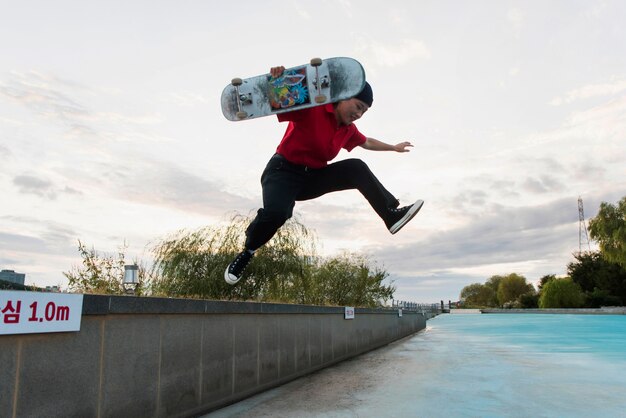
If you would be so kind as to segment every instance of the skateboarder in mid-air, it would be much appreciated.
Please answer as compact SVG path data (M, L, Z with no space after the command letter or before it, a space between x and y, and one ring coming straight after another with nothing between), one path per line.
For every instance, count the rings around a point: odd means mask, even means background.
M374 151L385 151L408 152L413 145L406 141L393 145L362 135L354 124L373 104L373 91L367 82L361 93L350 99L334 103L278 114L278 121L289 122L283 138L261 175L263 206L246 230L245 248L225 270L225 281L233 286L242 278L243 272L257 250L271 239L276 232L292 215L296 201L302 201L316 198L330 192L353 189L358 189L383 221L390 232L394 235L415 216L423 204L421 199L408 206L399 207L399 202L378 180L361 159L349 159L328 164L343 149L350 151L357 146ZM270 75L274 78L280 77L285 69L281 66L271 68Z

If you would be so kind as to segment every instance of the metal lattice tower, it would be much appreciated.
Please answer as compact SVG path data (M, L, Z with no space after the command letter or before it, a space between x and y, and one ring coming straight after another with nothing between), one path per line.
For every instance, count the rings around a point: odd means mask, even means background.
M585 220L584 215L583 205L583 201L581 197L579 197L578 200L579 224L579 253L583 253L583 247L586 247L586 251L590 251L590 246L588 234Z

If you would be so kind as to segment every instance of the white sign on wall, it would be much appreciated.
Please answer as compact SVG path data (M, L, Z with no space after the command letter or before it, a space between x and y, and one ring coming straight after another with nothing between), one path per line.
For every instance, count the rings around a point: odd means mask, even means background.
M354 307L345 307L344 319L354 319L355 317L355 311Z
M0 335L38 333L68 332L80 330L83 300L83 294L46 293L23 291L0 291Z

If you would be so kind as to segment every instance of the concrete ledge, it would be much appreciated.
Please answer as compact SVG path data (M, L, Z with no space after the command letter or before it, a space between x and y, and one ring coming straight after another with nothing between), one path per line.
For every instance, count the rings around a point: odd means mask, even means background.
M570 309L481 309L482 314L576 314L599 315L626 315L626 307L601 307L603 308L591 309L582 308Z
M83 315L134 314L202 314L237 313L260 314L264 313L291 314L344 314L344 307L335 307L304 305L271 303L196 300L171 298L154 298L122 296L84 295ZM397 315L398 309L383 309L355 308L356 314L371 313Z
M0 336L0 416L5 417L188 417L207 412L405 337L423 329L429 314L407 311L400 317L397 309L356 309L354 320L344 320L344 307L325 307L283 304L85 295L81 331L73 333L11 335Z
M450 309L448 313L451 314L461 314L459 315L468 314L481 314L481 310L479 309Z

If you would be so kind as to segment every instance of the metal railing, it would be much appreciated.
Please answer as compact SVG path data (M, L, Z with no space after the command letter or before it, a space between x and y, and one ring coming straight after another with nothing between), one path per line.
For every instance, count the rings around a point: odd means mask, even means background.
M443 308L441 304L434 303L430 304L419 303L406 301L396 300L392 300L392 308L397 309L402 309L408 311L414 311L424 313L430 313L437 314L442 313Z
M450 313L450 309L454 309L459 308L459 302L455 302L449 301L445 304L443 300L438 303L426 304L406 301L396 300L392 300L392 308L397 309L402 309L408 311L415 311L425 313L432 313L436 314L445 313Z

